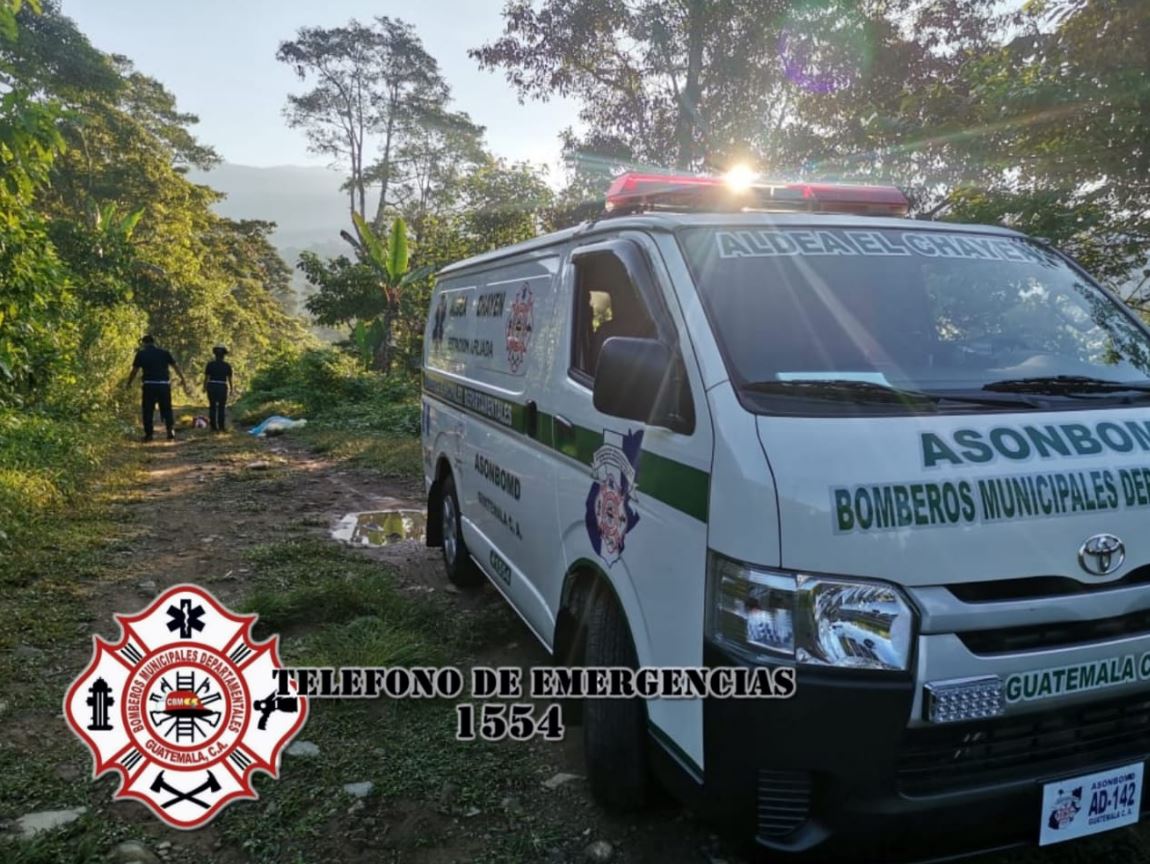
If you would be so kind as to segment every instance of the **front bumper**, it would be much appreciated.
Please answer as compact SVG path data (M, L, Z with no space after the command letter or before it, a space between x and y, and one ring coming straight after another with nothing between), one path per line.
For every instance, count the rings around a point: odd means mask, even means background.
M1026 716L935 727L907 728L917 690L910 676L866 676L799 669L794 696L787 700L707 700L704 710L705 797L710 814L728 829L769 849L820 862L833 856L868 861L941 860L1037 842L1043 783L1146 759L1150 751L1150 694L1144 692ZM709 642L703 653L707 666L732 666L741 662ZM1144 795L1143 812L1150 810Z

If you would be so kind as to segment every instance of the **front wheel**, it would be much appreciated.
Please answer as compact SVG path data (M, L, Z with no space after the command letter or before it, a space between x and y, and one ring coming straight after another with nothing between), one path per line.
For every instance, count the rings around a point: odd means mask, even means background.
M583 713L584 748L589 782L593 796L608 809L624 812L639 809L646 803L648 791L646 748L646 709L642 698L617 699L587 699ZM623 611L609 591L603 591L592 603L589 616L585 657L587 667L638 667L637 655Z
M448 579L453 584L459 587L474 587L482 582L483 576L472 560L463 538L459 504L453 477L449 474L443 481L441 508L443 536L442 554Z

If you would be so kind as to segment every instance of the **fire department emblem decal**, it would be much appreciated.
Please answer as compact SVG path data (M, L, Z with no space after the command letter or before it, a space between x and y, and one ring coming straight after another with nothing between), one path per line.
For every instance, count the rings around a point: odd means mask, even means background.
M1048 825L1051 829L1059 830L1073 822L1082 807L1083 787L1076 787L1067 793L1063 790L1059 790L1060 794L1048 819Z
M596 553L611 566L622 556L627 535L639 521L639 515L635 510L638 464L643 435L641 430L624 435L608 431L604 431L604 443L595 451L591 467L593 482L586 501L585 521L590 541Z
M512 301L507 327L506 342L508 360L511 372L517 374L521 368L529 347L533 329L533 296L529 283L524 282Z
M194 829L213 819L230 801L259 798L250 781L257 770L277 777L281 751L304 724L308 710L306 698L277 696L274 670L280 667L277 636L257 643L250 634L256 615L235 615L208 592L191 584L170 588L137 615L116 615L121 632L115 644L94 636L94 658L71 686L64 701L64 715L73 730L93 753L93 779L117 771L122 779L113 799L141 801L171 827Z

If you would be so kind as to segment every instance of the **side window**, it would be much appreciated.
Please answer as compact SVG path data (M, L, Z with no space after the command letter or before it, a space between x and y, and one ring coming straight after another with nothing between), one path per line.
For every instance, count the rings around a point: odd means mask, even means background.
M647 307L619 258L609 251L581 256L576 261L574 328L572 347L571 370L574 376L589 382L594 380L599 353L603 343L610 337L632 337L651 338L657 335L656 326Z

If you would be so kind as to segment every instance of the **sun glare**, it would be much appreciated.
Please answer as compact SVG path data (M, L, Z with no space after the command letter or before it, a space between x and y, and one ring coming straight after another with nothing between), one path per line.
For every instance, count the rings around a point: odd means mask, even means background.
M748 165L741 163L733 166L724 174L724 180L731 189L736 192L741 192L746 190L754 183L758 176L756 172Z

